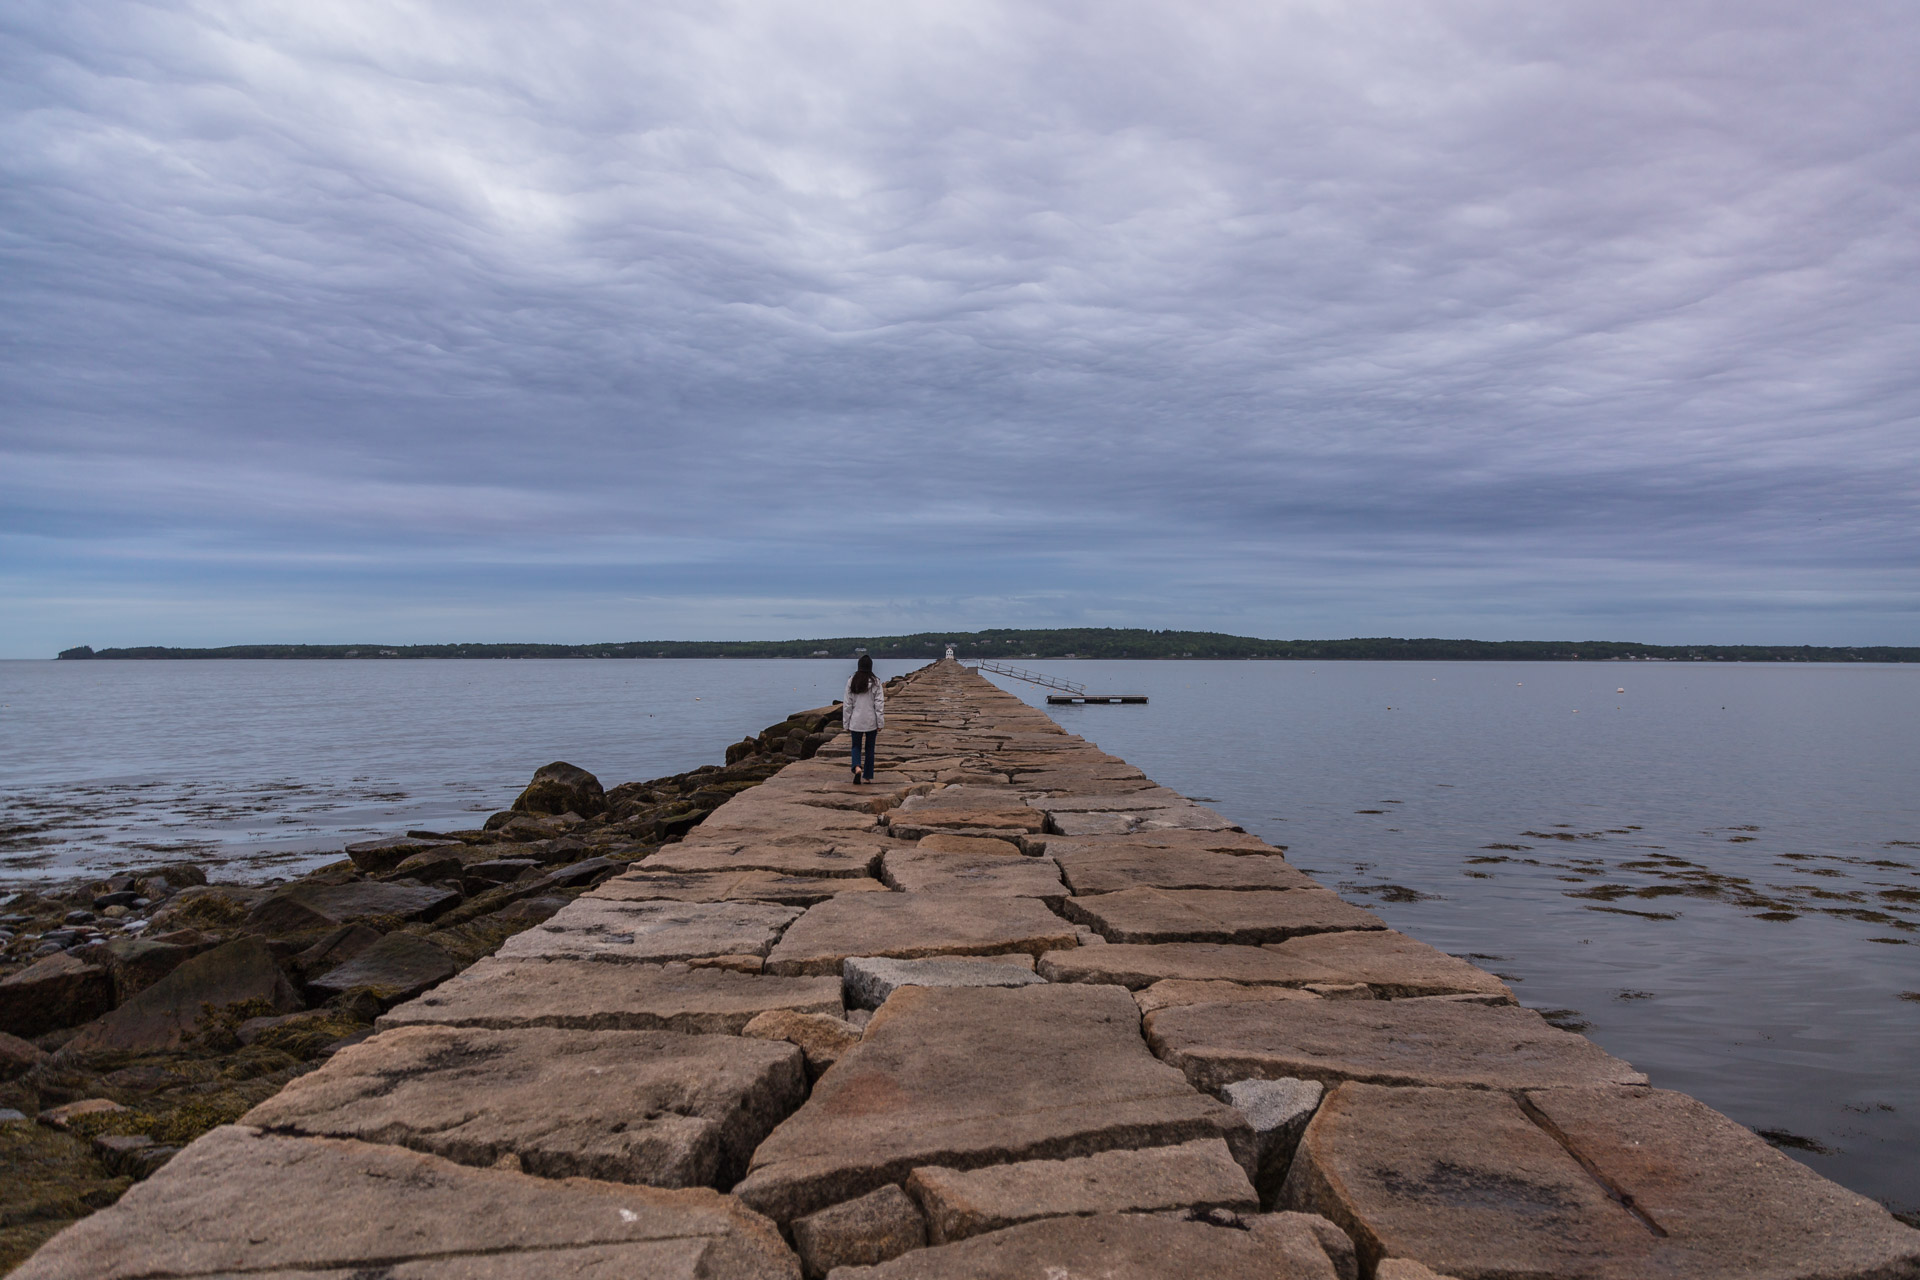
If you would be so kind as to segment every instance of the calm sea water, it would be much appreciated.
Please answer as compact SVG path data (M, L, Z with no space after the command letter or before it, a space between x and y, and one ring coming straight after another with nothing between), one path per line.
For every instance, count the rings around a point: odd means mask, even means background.
M1745 1123L1800 1144L1789 1153L1841 1182L1909 1213L1920 1209L1920 797L1912 779L1920 719L1920 667L1712 666L1689 664L1061 663L1031 664L1107 692L1147 692L1150 705L1049 708L1060 722L1291 851L1289 857L1396 926L1504 975L1522 998L1650 1072L1656 1084L1691 1092ZM839 695L847 670L840 662L650 661L0 663L0 883L22 884L183 856L222 859L226 878L293 874L368 833L468 825L508 803L537 765L564 758L614 784L716 762L728 741ZM1038 705L1045 691L996 677L1001 686Z

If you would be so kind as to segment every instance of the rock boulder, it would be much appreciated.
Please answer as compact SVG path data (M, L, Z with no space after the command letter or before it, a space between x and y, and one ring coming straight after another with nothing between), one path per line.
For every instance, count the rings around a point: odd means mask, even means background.
M69 954L61 953L46 957L0 981L0 1031L24 1038L90 1021L113 1008L114 984L108 969L86 963Z
M513 803L512 809L521 812L549 815L571 813L587 818L606 812L608 803L599 779L585 770L564 762L554 762L536 771L529 785Z
M82 1031L62 1049L62 1055L112 1050L137 1052L174 1049L208 1029L209 1021L236 1004L250 1004L256 1012L286 1013L301 1009L302 1002L282 975L265 943L256 938L242 938L220 945L179 965L164 977Z

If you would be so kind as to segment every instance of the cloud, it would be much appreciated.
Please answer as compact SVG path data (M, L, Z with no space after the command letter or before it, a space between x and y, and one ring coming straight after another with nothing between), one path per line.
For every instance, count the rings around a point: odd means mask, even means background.
M1917 90L1903 58L1920 25L1907 6L1399 4L578 4L556 13L509 4L24 3L0 17L0 400L0 578L13 602L0 650L29 655L63 643L326 638L436 639L455 616L475 639L746 634L1046 621L1218 626L1264 634L1609 634L1650 639L1912 642L1915 611L1918 177Z

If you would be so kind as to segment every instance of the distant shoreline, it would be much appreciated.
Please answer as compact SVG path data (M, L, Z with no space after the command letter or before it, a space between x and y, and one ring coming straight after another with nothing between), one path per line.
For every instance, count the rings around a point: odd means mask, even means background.
M1063 659L1367 661L1599 661L1871 663L1920 663L1920 647L1868 646L1659 645L1613 641L1496 641L1382 638L1279 641L1214 633L1110 629L1013 630L776 641L642 641L577 645L502 643L407 645L238 645L209 648L155 646L64 649L60 660L171 660L260 659L319 660L473 659L812 658L848 661L862 651L880 659L934 660L952 644L963 658L1011 661Z

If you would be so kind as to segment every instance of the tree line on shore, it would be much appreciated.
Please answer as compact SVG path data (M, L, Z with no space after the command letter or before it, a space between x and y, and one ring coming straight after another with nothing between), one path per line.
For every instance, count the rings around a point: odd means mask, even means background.
M766 641L636 641L584 644L492 643L319 645L315 644L239 645L210 648L154 646L66 649L59 659L369 659L814 658L849 659L863 652L882 659L925 660L939 658L951 644L962 657L1004 660L1076 658L1095 659L1554 661L1633 660L1779 662L1920 662L1920 647L1872 646L1661 645L1614 641L1490 641L1425 638L1368 638L1281 641L1197 631L1103 628L1019 629Z

